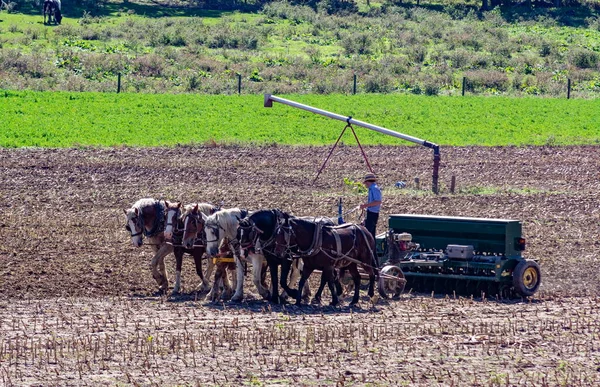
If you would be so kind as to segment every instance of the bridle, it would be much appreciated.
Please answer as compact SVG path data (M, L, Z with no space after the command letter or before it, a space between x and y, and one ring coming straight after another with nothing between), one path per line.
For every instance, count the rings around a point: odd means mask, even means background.
M218 243L220 239L220 230L224 231L223 227L218 224L214 225L210 225L205 223L204 226L205 230L207 228L211 230L215 236L217 238L215 239L210 241L206 240L206 243Z
M144 235L144 224L143 219L138 213L136 216L131 218L132 219L128 219L128 222L125 228L131 234L131 238L141 235L143 239ZM133 231L129 225L129 220L133 221L135 219L134 223L136 227L137 230L139 227L140 231L135 233Z
M201 245L206 245L206 239L205 228L207 227L204 221L201 231L198 225L200 221L201 217L200 212L196 213L189 212L185 216L182 220L183 220L184 227L183 230L178 230L183 232L182 239L185 239L186 232L188 232L189 226L193 222L195 230L195 239L196 241L200 240Z
M167 220L166 227L171 226L173 230L173 234L177 233L181 231L179 225L179 220L181 212L180 207L176 207L178 208L168 208L167 211ZM170 212L175 212L174 216L171 218L168 216L172 213Z
M286 219L279 210L272 210L275 220L276 225L269 239L265 240L261 240L261 236L265 234L265 230L260 229L256 224L253 219L249 218L242 220L239 226L242 230L242 233L248 231L248 235L249 241L241 246L242 249L248 249L255 246L260 242L260 249L264 251L267 248L274 244L275 244L273 251L268 250L266 251L275 255L276 245L276 239L281 229L285 227Z
M275 255L282 257L292 257L298 254L294 254L294 250L298 251L298 243L291 244L291 238L293 234L295 240L297 240L296 235L294 229L291 224L292 219L288 219L285 223L280 224L274 236L275 249L274 250ZM279 238L277 237L283 233L284 243L279 243ZM280 246L283 246L282 252L279 254Z
M256 245L258 238L265 232L257 226L253 220L249 219L245 219L239 222L239 227L242 231L242 235L240 239L243 239L243 233L247 231L248 233L249 242L245 244L240 243L240 247L243 249L247 249Z

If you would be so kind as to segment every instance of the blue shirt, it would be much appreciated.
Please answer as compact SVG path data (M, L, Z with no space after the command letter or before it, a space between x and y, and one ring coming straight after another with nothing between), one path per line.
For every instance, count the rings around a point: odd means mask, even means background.
M380 190L376 183L373 183L369 188L368 192L368 196L367 203L370 203L374 201L381 201L382 199L382 195ZM380 205L377 206L369 207L368 206L367 211L368 211L376 213L379 213L380 209Z

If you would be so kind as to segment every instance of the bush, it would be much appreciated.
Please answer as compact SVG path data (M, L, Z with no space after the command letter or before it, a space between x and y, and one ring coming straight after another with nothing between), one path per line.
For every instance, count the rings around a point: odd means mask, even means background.
M423 63L426 57L427 51L425 47L419 46L412 46L414 47L409 47L406 51L408 58L414 63Z
M135 59L133 64L134 70L138 75L149 77L156 77L161 76L164 70L164 66L165 62L163 58L155 54L146 54L148 55L141 56Z
M428 96L433 96L438 95L440 90L440 86L433 81L426 81L424 87L424 94Z
M472 71L466 72L464 76L467 78L466 87L467 91L475 92L476 91L504 91L508 90L510 83L508 77L504 72L496 71L486 71L481 70L477 71Z
M570 52L569 60L571 64L581 69L587 69L596 68L598 64L599 58L598 54L596 52L580 48L578 48Z
M369 34L365 33L354 33L345 36L340 43L344 49L347 55L354 54L358 54L362 55L371 53L372 40Z
M365 82L365 91L369 93L390 93L393 89L393 84L392 79L388 76L383 74L377 73L378 74L368 76Z

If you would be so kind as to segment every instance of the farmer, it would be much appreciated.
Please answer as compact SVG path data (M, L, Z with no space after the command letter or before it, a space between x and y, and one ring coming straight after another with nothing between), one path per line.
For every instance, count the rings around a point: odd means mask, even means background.
M363 183L368 189L368 195L367 202L360 205L360 209L366 209L366 213L365 226L375 239L376 231L376 227L379 215L380 208L382 201L382 195L380 190L376 183L377 177L373 174L367 174L364 179Z

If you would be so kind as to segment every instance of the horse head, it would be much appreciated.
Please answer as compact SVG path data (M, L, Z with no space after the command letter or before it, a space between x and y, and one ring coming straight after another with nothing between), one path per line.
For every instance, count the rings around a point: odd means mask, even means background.
M134 247L141 247L143 242L144 223L140 208L134 206L131 209L123 210L126 216L126 224L125 228L131 235L131 241Z
M181 210L182 202L173 202L165 201L167 213L166 220L166 227L164 233L166 239L171 241L173 234L179 231L179 222L181 215Z
M199 209L199 205L197 204L191 206L186 206L183 220L184 226L182 243L183 247L189 249L193 248L195 242L201 235L204 230L205 232L206 221L208 217Z

